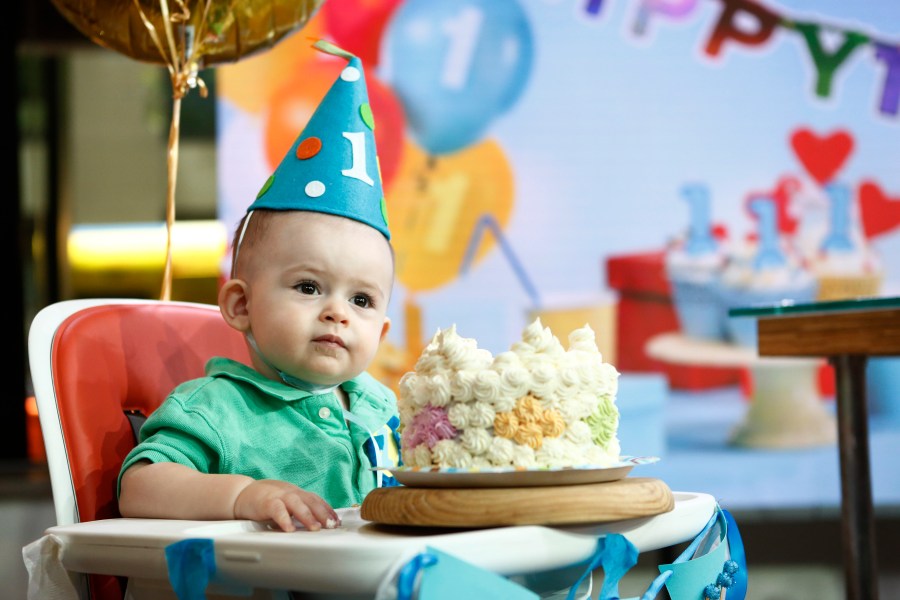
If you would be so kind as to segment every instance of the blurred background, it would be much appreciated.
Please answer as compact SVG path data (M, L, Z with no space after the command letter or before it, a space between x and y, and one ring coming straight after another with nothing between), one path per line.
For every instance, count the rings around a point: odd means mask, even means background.
M840 485L833 426L834 375L824 361L801 361L788 375L753 357L753 342L740 337L732 321L694 322L680 291L677 264L716 264L716 281L728 266L745 268L772 238L790 284L779 296L808 293L793 284L810 279L832 298L899 293L900 250L900 5L892 1L742 0L327 0L300 29L246 57L199 70L202 88L191 88L180 102L176 190L169 198L173 85L166 67L102 47L72 25L50 0L16 4L6 59L15 101L8 117L14 182L7 236L16 349L7 363L13 391L0 410L3 525L0 565L25 590L20 548L54 522L40 434L31 396L26 347L27 330L36 311L57 300L90 297L160 298L168 284L172 299L214 303L234 226L337 75L338 63L311 51L309 37L325 37L358 54L365 62L398 268L390 335L372 371L393 386L437 328L456 324L460 333L495 353L507 349L537 316L561 338L587 321L595 330L605 358L619 369L622 451L662 457L646 474L664 479L672 489L711 492L737 517L745 537L755 598L841 598ZM900 598L900 473L888 463L900 448L900 364L883 359L870 366L872 397L871 446L882 598ZM748 412L762 381L787 395L801 385L823 423L812 431L759 431ZM844 260L829 260L828 240L849 249ZM167 230L166 209L174 200L176 222ZM778 395L761 399L778 415ZM164 276L168 250L171 254L170 281ZM662 557L642 557L650 567Z

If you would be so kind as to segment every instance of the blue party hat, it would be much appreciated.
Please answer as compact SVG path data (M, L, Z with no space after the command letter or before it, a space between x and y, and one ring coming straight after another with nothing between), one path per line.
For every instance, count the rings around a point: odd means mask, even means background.
M350 218L371 226L390 239L384 195L374 136L374 123L362 63L357 57L324 40L319 40L313 46L320 51L347 59L348 63L331 87L316 110L279 165L263 186L247 212L259 209L312 211Z

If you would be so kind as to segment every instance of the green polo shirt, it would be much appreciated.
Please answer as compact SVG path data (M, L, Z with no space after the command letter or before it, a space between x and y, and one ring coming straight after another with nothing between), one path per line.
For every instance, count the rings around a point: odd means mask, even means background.
M266 378L248 366L226 358L216 357L206 364L206 376L186 382L176 387L162 405L151 414L141 428L138 445L128 454L118 477L139 460L179 463L205 473L246 475L256 479L275 479L293 483L305 490L318 494L335 509L360 504L367 493L376 487L376 478L363 447L372 432L378 432L397 412L396 398L392 390L366 373L340 385L348 394L350 412L367 426L367 430L355 423L348 424L343 415L341 403L334 393L314 395Z

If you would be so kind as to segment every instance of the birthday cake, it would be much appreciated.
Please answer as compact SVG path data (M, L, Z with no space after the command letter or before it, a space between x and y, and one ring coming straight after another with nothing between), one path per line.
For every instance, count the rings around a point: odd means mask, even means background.
M619 416L616 401L619 371L601 358L592 329L588 325L570 332L567 348L536 318L509 349L495 356L478 346L475 339L461 337L454 326L438 331L421 354L414 368L400 379L398 400L401 422L401 451L405 466L425 468L558 468L589 465L604 467L620 461L618 432Z

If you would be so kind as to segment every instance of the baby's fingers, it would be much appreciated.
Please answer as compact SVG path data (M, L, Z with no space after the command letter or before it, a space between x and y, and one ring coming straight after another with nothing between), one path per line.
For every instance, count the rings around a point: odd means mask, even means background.
M340 524L340 520L332 508L323 500L317 496L311 495L304 497L291 497L288 503L288 509L296 520L300 522L307 529L311 531L317 531L323 527L329 528L333 528Z
M292 532L296 530L291 513L285 504L279 501L271 503L270 514L271 520L281 529L286 532Z

